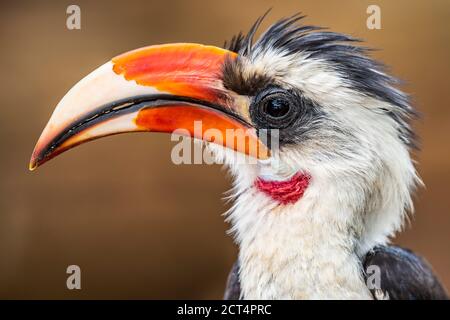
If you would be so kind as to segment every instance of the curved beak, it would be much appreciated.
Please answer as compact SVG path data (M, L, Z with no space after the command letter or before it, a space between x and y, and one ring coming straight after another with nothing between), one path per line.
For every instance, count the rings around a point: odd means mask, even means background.
M248 105L234 93L227 90L223 87L221 79L223 62L227 59L234 59L236 54L220 48L195 44L170 44L142 48L124 54L114 58L94 71L79 82L64 96L57 106L36 145L28 167L32 170L59 154L77 145L102 137L120 133L141 131L164 132L169 133L182 128L192 137L219 144L250 156L262 159L269 158L269 150L258 138L248 119ZM209 135L204 133L210 129L218 130L222 135ZM195 130L194 125L195 121L201 121L201 130Z

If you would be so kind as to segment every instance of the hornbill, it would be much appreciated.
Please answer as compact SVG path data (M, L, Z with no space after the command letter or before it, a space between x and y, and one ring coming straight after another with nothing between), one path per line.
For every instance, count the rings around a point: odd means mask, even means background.
M397 79L387 74L385 66L371 58L359 39L301 23L304 17L298 14L275 22L255 41L255 34L264 17L259 18L247 34L239 33L223 48L198 44L184 43L149 46L117 56L78 82L60 101L38 141L31 158L30 169L34 169L55 156L81 143L113 134L138 131L169 132L182 127L186 135L206 141L214 154L228 166L234 178L232 193L234 204L228 213L231 229L239 248L239 256L228 278L225 299L447 299L447 293L425 260L410 251L389 245L390 237L400 229L413 208L411 194L420 181L409 152L415 145L415 136L410 124L416 113L409 103L408 96L397 88ZM223 133L230 128L240 133L234 137L203 135L208 128ZM265 130L277 137L278 147L274 148L258 134ZM369 267L378 272L379 285L369 285ZM202 121L202 132L195 132L193 122ZM245 143L235 145L236 138L242 138ZM255 159L255 161L235 161L239 159Z

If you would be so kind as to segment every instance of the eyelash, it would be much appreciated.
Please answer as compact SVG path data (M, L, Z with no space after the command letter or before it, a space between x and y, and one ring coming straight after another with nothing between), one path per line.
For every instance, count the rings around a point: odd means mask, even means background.
M302 100L296 98L295 95L288 91L277 88L269 88L264 91L255 97L250 109L252 120L256 125L262 128L271 128L282 129L288 127L295 119L297 117L302 106ZM280 100L283 104L288 104L289 109L285 113L278 117L276 116L272 116L267 110L267 105L276 99Z

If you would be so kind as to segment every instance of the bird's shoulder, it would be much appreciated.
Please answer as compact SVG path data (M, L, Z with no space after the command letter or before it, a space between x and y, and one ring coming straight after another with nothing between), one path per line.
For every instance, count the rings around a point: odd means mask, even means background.
M225 290L224 296L224 300L239 300L240 298L240 294L241 288L240 289L239 267L239 260L237 260L233 265L228 277Z
M377 246L368 252L363 259L364 274L366 282L372 294L375 299L409 300L430 299L449 299L448 295L430 266L425 259L409 250L395 246ZM236 300L240 299L239 259L234 264L228 276L224 297L225 300ZM378 283L376 277L380 277Z
M386 298L397 300L440 299L448 299L448 295L430 266L425 259L409 250L394 246L377 246L367 253L363 262L366 280L370 290L376 300ZM369 278L377 272L379 273L379 288L372 285Z

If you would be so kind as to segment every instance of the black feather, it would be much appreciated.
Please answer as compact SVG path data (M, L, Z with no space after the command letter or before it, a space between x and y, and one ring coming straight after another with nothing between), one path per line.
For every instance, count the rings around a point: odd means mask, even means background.
M438 279L435 275L430 265L421 257L408 250L393 246L378 246L367 254L364 263L365 271L371 265L377 266L381 272L381 289L384 293L388 293L391 300L445 300L449 299L448 295ZM374 290L371 290L375 298L376 296Z

